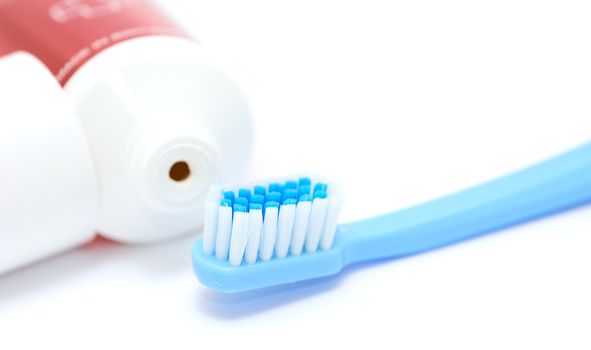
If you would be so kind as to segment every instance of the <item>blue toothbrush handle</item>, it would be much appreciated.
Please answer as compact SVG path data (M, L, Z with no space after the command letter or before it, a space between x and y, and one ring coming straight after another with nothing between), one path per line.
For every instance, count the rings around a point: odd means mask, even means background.
M419 253L464 240L587 203L591 201L591 142L576 149L536 165L479 186L404 210L361 221L340 225L335 245L340 247L344 264L390 257L398 257Z

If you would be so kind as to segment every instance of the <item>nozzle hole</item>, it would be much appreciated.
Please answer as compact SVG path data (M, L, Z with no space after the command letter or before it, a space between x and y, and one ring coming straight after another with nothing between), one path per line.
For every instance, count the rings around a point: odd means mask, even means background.
M169 177L173 180L177 182L181 182L185 180L190 177L191 173L191 170L188 163L184 161L179 161L174 163L171 167L169 171Z

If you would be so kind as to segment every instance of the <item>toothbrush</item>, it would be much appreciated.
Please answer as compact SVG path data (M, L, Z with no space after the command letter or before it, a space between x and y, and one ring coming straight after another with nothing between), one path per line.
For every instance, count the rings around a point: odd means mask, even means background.
M568 152L522 170L481 185L410 208L360 221L336 225L337 217L343 202L343 196L339 186L321 182L314 185L309 178L266 186L255 186L253 190L242 188L237 193L213 188L208 197L204 235L197 240L193 248L193 266L198 279L207 286L222 292L239 292L336 274L348 265L377 259L401 257L421 253L591 202L591 142Z

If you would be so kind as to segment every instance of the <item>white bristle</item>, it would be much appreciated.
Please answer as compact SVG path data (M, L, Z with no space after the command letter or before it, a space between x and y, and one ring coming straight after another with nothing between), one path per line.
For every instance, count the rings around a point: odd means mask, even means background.
M205 203L205 214L203 240L203 252L208 255L213 255L220 260L226 260L232 266L236 267L242 265L243 261L247 264L270 261L274 258L281 259L289 255L296 256L302 255L304 250L308 253L314 253L320 249L325 250L331 249L334 243L337 229L337 221L344 202L342 187L338 184L320 182L312 184L294 181L286 181L284 186L288 192L279 189L283 196L290 198L282 205L277 205L278 199L277 195L269 196L257 187L246 186L233 190L223 190L219 187L212 187L208 192ZM260 186L274 189L279 187L270 185L279 181L268 181ZM310 187L313 193L300 186ZM300 198L294 196L294 190Z
M205 205L204 230L203 228L203 252L208 255L212 255L215 250L215 242L218 224L218 213L219 201L207 201Z
M218 186L212 186L208 192L205 207L204 225L203 234L203 250L205 254L212 255L215 250L215 243L218 224L218 212L219 202L222 197L222 189Z
M295 204L289 204L285 205L281 205L279 212L277 235L276 245L275 249L275 253L277 258L282 258L286 257L289 250L295 218L296 206Z
M302 201L297 204L295 216L295 220L290 250L292 255L300 255L303 249L303 246L305 241L312 203L311 201Z
M328 199L324 198L315 198L313 201L309 220L306 240L305 245L306 252L311 253L315 252L318 248L320 238L323 228L326 214L328 206Z
M327 250L331 248L334 240L337 225L338 217L342 208L344 201L344 196L340 195L336 195L330 197L323 230L320 241L320 248L323 250Z
M230 244L229 257L229 261L232 266L238 266L241 264L244 253L247 243L249 224L249 215L247 212L243 212L237 211L234 215L232 226L231 239Z
M216 236L216 248L215 254L217 259L222 260L227 260L230 240L232 225L232 208L228 206L219 206L218 213L218 224Z
M269 261L273 255L277 232L278 207L270 207L265 209L265 216L263 226L263 233L261 238L260 251L260 256L263 261Z
M262 210L255 210L251 209L249 215L249 224L248 241L247 243L244 257L246 262L250 264L255 263L257 259L261 237L263 223Z

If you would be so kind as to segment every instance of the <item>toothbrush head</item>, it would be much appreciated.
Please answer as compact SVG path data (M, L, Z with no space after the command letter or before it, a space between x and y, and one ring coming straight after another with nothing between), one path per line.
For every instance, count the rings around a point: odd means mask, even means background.
M297 180L277 181L231 189L212 187L209 192L205 208L204 234L193 247L193 266L198 279L207 286L222 292L238 292L331 275L340 271L343 265L340 249L333 247L339 214L345 200L340 185L319 181L314 182L307 176Z

